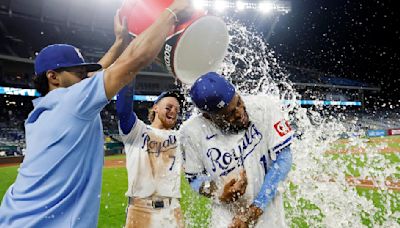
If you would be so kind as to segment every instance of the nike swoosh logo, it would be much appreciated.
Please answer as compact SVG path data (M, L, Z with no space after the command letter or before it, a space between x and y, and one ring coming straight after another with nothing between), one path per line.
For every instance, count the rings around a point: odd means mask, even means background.
M209 140L215 137L217 134L212 134L214 135L206 136L206 139Z

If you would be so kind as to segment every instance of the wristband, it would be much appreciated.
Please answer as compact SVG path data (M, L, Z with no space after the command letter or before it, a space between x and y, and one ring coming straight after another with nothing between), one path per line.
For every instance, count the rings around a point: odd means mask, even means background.
M169 8L166 8L167 12L168 11L174 16L176 24L178 22L179 22L178 18L175 12L172 12L174 11Z

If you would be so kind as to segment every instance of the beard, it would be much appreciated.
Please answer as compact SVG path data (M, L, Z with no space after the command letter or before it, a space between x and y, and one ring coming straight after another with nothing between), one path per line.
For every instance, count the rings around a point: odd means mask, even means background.
M232 134L236 134L240 132L249 128L251 120L250 122L247 112L245 112L246 118L245 116L246 120L244 123L240 120L233 123L231 123L221 118L217 119L213 119L212 122L213 123L220 128L223 132Z
M170 129L174 128L177 122L176 118L175 120L172 120L166 118L166 117L162 119L160 119L160 120L165 129Z
M222 130L224 132L232 134L236 134L240 132L241 131L248 129L248 126L249 128L251 122L249 121L248 121L245 123L240 122L240 121L233 124L230 123L226 121L223 121L219 126Z
M232 125L234 124L228 124L228 125L225 129L225 130L227 133L236 134L240 132L241 131L248 129L249 125L250 127L250 122L246 123L248 124L241 124L243 123Z

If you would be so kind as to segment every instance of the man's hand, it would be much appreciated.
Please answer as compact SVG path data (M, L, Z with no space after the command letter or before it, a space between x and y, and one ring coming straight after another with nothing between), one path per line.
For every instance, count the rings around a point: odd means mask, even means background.
M236 215L233 219L232 223L227 227L229 228L247 228L250 226L247 223L237 216Z
M114 17L114 29L115 39L114 43L107 52L98 62L103 67L101 68L105 69L112 65L121 54L129 43L130 43L131 39L127 28L127 23L126 18L123 18L122 25L119 18L119 11L118 9ZM89 74L88 72L88 77L92 77L95 73L96 72L90 72Z
M175 13L180 21L179 15L187 13L191 9L189 0L175 0L173 4L171 4L169 8L173 13L169 12L169 10L164 10L154 22L134 39L126 48L124 52L115 61L109 61L113 64L106 68L107 64L101 65L106 69L104 75L104 85L107 98L110 99L114 96L126 85L132 81L140 70L150 64L159 53L161 50L168 35L173 29L176 24L176 20L174 15ZM117 57L120 53L115 52Z
M130 37L127 26L127 20L125 16L122 20L122 23L120 22L119 11L118 9L114 17L114 33L116 41L121 41L125 43L126 44L128 44L130 40Z
M222 195L219 198L220 201L226 203L234 202L235 201L241 196L245 193L247 185L247 179L245 170L241 170L239 179L233 179L227 183L224 187Z
M227 227L232 228L248 228L250 224L254 225L257 221L260 216L262 215L263 211L259 208L254 205L251 205L242 212L234 216L234 217L231 224Z
M213 197L218 188L214 181L210 181L209 183L209 187L208 185L206 188L205 183L203 183L199 190L199 194L200 194L209 198Z

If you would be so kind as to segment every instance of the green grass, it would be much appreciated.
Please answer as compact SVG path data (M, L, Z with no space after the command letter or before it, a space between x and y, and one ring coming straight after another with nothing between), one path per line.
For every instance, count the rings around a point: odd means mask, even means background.
M381 225L388 213L385 208L384 205L389 203L390 205L391 214L396 212L399 213L400 211L400 203L399 205L398 200L400 197L400 193L398 192L389 193L386 195L379 194L379 192L370 190L369 189L357 188L357 190L358 194L363 196L370 200L372 200L375 207L379 208L378 212L373 215L372 215L374 220L380 225ZM362 215L363 224L369 227L373 227L371 224L370 215L366 213ZM400 226L400 219L398 219L397 222Z
M330 154L325 156L330 157L333 161L337 161L343 164L347 164L347 168L346 175L357 177L361 176L360 175L359 168L366 168L368 165L368 168L373 168L377 170L383 169L382 164L391 165L395 165L400 164L400 153L389 153L385 154L382 154L383 158L379 157L372 160L368 160L368 156L365 154ZM392 178L400 178L400 166L397 166L396 169L398 172L393 175Z
M103 168L103 175L102 190L100 206L100 213L99 218L98 227L110 228L111 227L123 227L125 223L125 211L127 204L127 200L125 196L125 193L127 189L127 173L126 168Z
M15 181L17 174L18 166L13 166L9 167L0 167L0 198L2 199L3 196L6 192L9 186Z
M127 176L125 168L103 168L103 180L99 219L99 228L119 227L123 227L125 220L125 210L127 205L127 201L124 195L127 188ZM191 190L186 180L182 179L182 184L181 188L182 196L181 204L186 220L189 224L189 227L207 227L209 223L210 209L209 211L210 202L208 199L199 196ZM292 208L285 203L286 214L295 209L302 211L303 215L292 219L292 227L309 227L306 221L314 220L315 221L321 221L323 217L322 213L313 214L311 219L308 212L311 211L319 210L317 206L304 199L300 199L298 206L300 208ZM391 196L383 195L376 191L358 188L359 195L372 199L376 207L381 209L372 217L377 221L381 222L387 213L383 206L387 201L400 198L400 192L394 192L395 196ZM0 172L3 176L0 180L0 196L2 196L15 179L18 167L6 167L0 168ZM394 202L391 202L391 213L400 212L400 206ZM371 215L365 214L363 217L363 223L368 227L372 227L369 219ZM290 184L290 190L294 191L297 187Z
M105 168L103 171L103 180L99 221L99 227L109 228L110 227L123 227L125 220L125 212L127 204L127 200L124 195L127 189L127 174L125 168ZM182 209L187 221L188 221L195 227L207 227L210 214L210 210L208 209L210 202L207 198L200 196L192 191L187 181L182 176L182 183L181 187L182 197L181 203Z
M400 136L387 136L385 137L380 137L372 138L368 138L368 142L367 140L366 145L370 148L372 148L381 145L382 143L386 143L388 146L389 147L395 149L400 149ZM355 149L356 147L357 146L352 146L348 147L347 143L350 141L347 139L342 139L340 140L339 140L332 145L332 149Z
M190 227L197 227L199 228L208 227L209 222L209 218L211 214L210 207L210 200L204 197L200 196L192 190L189 184L186 179L182 175L181 193L182 193L181 206L185 217L185 221L187 222Z
M369 214L365 212L361 215L361 219L363 224L367 227L372 228L382 224L385 220L385 216L386 217L392 214L400 212L400 204L397 202L400 197L400 192L392 192L387 194L383 194L378 191L364 188L357 188L356 189L359 196L363 196L372 201L374 205L378 210L375 214ZM293 217L291 223L291 228L306 228L311 227L307 221L311 221L312 224L320 224L324 216L323 212L316 205L305 199L299 198L296 209L284 200L285 213L288 215L296 211L301 213L300 215ZM289 194L295 194L297 187L291 183L289 185ZM390 204L390 213L385 209L387 204ZM400 226L400 218L396 221Z
M308 221L321 222L324 216L320 209L314 204L308 200L301 198L299 198L297 204L297 208L294 207L284 200L284 206L286 215L294 214L295 211L300 211L300 213L301 214L296 216L292 217L291 226L293 228L308 228L309 226ZM291 183L289 183L289 190L290 194L296 194L296 191L299 187ZM313 211L313 214L308 212ZM319 211L316 214L315 211Z

